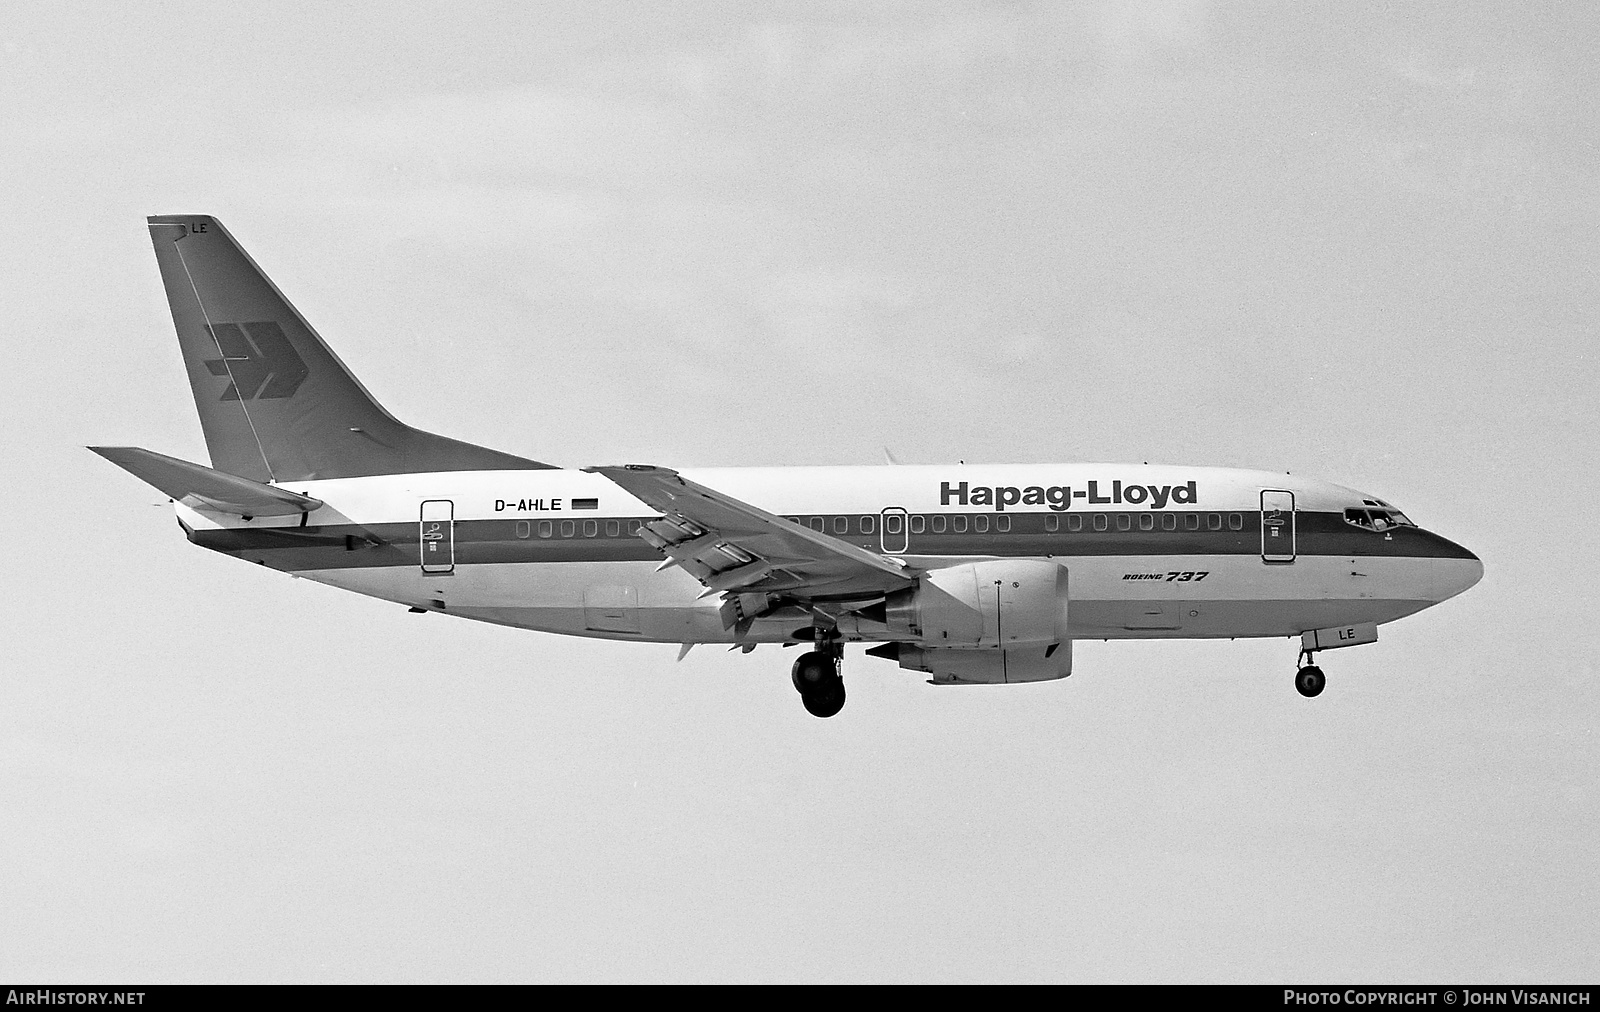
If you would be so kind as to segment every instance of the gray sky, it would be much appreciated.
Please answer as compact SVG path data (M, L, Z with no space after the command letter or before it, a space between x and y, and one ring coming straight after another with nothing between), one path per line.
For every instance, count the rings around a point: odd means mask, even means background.
M0 25L0 274L12 395L0 400L9 602L0 721L0 978L49 981L686 980L1582 980L1600 977L1600 834L1595 531L1600 230L1600 19L1583 5L807 4L759 5L34 5ZM1324 655L1330 689L1312 702L1293 693L1291 642L1080 644L1071 680L1021 688L932 689L888 662L848 658L849 707L829 722L805 715L786 679L792 651L723 652L577 641L426 616L247 566L184 544L163 499L80 447L121 442L206 459L142 217L183 211L218 214L384 404L406 422L556 463L779 464L971 461L1142 460L1283 468L1373 491L1484 557L1487 577L1465 596L1383 630L1378 645Z

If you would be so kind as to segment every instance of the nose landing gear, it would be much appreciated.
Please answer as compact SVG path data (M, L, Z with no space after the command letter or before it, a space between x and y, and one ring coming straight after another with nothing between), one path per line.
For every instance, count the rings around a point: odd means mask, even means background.
M831 717L841 710L845 701L845 689L840 671L843 650L837 641L818 640L817 649L801 655L794 663L791 674L792 682L802 698L802 703L808 712L819 718Z
M1326 686L1326 677L1320 668L1311 663L1313 659L1313 652L1308 650L1302 650L1300 654L1300 660L1304 662L1297 672L1295 679L1295 686L1300 695L1310 698L1319 695Z

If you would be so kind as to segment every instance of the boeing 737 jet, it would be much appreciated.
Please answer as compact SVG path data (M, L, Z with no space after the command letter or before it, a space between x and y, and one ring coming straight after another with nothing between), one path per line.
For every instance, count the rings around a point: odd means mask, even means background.
M147 221L209 453L210 467L130 446L90 448L170 496L188 540L213 551L423 611L563 634L663 643L802 646L790 675L809 713L831 717L846 700L841 665L844 643L873 643L866 653L928 676L935 685L1035 682L1071 674L1073 639L1300 637L1297 690L1310 698L1325 687L1316 652L1375 641L1378 627L1460 594L1481 579L1482 565L1470 550L1420 527L1383 498L1326 482L1259 470L1107 464L740 468L679 470L648 464L564 468L408 427L382 408L214 217L166 214Z

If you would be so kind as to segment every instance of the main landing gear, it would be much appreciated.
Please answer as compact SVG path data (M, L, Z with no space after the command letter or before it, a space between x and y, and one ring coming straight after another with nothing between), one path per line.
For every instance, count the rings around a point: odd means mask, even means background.
M842 709L846 696L841 674L842 646L836 641L827 641L819 639L815 650L802 654L794 663L791 676L793 684L802 697L803 704L808 712L819 718L831 717Z
M1311 650L1301 650L1300 659L1303 663L1295 676L1295 685L1298 692L1303 696L1310 698L1319 695L1326 686L1326 677L1320 668L1311 663L1314 658Z

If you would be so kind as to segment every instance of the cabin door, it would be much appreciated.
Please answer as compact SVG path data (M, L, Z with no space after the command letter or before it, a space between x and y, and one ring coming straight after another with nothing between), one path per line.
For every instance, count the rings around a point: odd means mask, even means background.
M1292 492L1279 490L1263 490L1260 495L1261 556L1265 563L1292 563L1296 557L1296 534L1294 497Z
M453 502L449 500L428 500L421 503L420 524L420 562L423 573L431 574L451 574L455 567L453 528Z
M884 554L902 554L908 550L908 519L906 510L898 507L891 507L883 510L880 518L881 526L881 547Z

